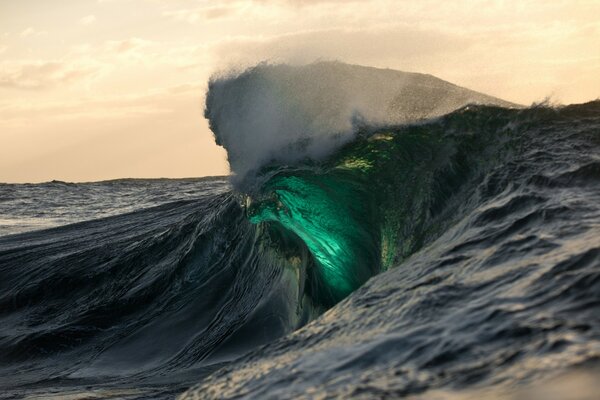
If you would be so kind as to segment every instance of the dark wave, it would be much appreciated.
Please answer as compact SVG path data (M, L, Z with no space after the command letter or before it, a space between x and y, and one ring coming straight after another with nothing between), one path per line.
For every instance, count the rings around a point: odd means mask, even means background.
M406 396L452 398L512 398L517 385L545 381L567 371L583 369L596 377L600 350L600 321L597 317L600 304L600 182L596 165L600 155L600 101L558 108L542 106L519 110L471 105L427 124L363 131L361 137L325 162L303 167L272 167L265 170L266 179L251 196L250 221L261 224L275 224L295 233L306 244L315 260L315 279L339 301L372 274L383 271L313 323L217 371L188 392L184 398L295 398L305 396L340 398L398 398ZM347 291L339 289L338 276L331 277L327 271L332 265L350 283ZM589 380L571 395L590 396L596 386ZM335 244L347 251L342 256L329 252Z
M517 149L526 139L519 134L517 126L531 118L538 118L548 113L547 108L521 111L485 106L470 106L432 123L371 130L364 128L358 132L358 138L324 162L290 167L273 166L263 169L257 184L254 176L249 183L240 185L250 191L248 212L251 223L274 223L295 234L309 249L317 266L314 279L328 291L329 303L335 303L356 289L371 276L400 262L436 238L473 208L466 206L473 193L492 169L518 155ZM495 191L485 196L498 195Z
M305 313L312 312L308 303L302 304L302 294L285 268L286 259L273 253L246 218L235 196L227 192L202 201L182 201L123 215L45 230L0 238L0 315L4 324L0 338L0 362L4 371L1 386L26 385L51 377L58 384L91 380L102 377L107 380L141 374L147 378L170 371L182 371L200 364L206 359L213 363L235 358L252 347L280 336L301 324Z
M435 389L509 385L548 376L599 357L600 321L597 317L600 284L600 184L597 165L600 158L600 101L560 108L542 106L519 110L488 106L469 106L429 122L380 128L360 127L354 140L323 160L268 165L233 190L229 189L136 211L44 230L0 237L0 384L11 397L52 391L74 394L88 387L137 398L169 397L200 381L192 392L202 398L271 397L292 398L308 393L345 397L399 397Z

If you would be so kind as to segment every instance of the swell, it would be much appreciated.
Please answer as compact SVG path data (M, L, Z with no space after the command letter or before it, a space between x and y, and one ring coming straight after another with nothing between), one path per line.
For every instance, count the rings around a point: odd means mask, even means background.
M2 387L16 387L51 378L57 383L97 381L99 376L103 384L125 376L147 379L229 360L260 344L280 336L301 325L316 312L299 287L300 263L272 250L271 239L247 221L236 195L230 192L194 201L180 201L127 214L39 231L0 238L0 320L4 327L0 336L0 365L3 371ZM293 244L283 245L284 235L278 235L279 246L294 249ZM302 256L302 248L294 252Z
M325 272L332 261L341 274L349 274L349 283L364 264L351 258L318 256L321 246L309 244L323 239L358 249L367 242L373 262L382 273L372 278L316 321L273 343L250 352L241 359L204 378L181 398L302 397L309 393L315 397L356 398L472 398L472 388L486 388L485 394L474 397L513 398L515 387L534 381L541 387L559 373L581 368L597 376L600 329L598 318L600 271L598 237L600 230L600 182L597 167L600 151L600 100L589 103L558 108L541 106L518 110L473 105L428 123L364 131L359 138L322 163L311 162L302 167L267 167L250 194L249 218L260 226L279 225L302 239L315 259L315 277L323 287L333 286L334 301L346 295ZM339 237L328 232L339 223L352 230L367 215L371 225L359 234ZM318 193L318 204L329 202L336 207L320 207L303 189ZM585 394L593 393L594 387L583 388Z
M469 106L427 123L379 128L360 128L355 139L324 160L307 159L290 164L270 164L230 191L97 220L0 238L0 361L3 387L16 387L42 381L103 383L126 378L139 383L169 376L169 385L187 385L201 374L197 369L229 362L306 324L352 293L373 276L398 266L443 235L461 237L450 228L482 229L447 249L445 244L433 249L441 258L422 262L432 268L421 278L400 285L413 299L391 290L409 304L445 303L443 294L438 299L419 296L418 291L438 288L452 273L440 277L434 271L459 265L485 244L500 243L510 251L533 246L536 253L554 245L541 238L513 237L529 227L569 213L563 206L545 206L549 199L514 189L520 185L553 188L577 186L587 189L597 183L597 153L600 101L561 108L538 107L518 110L487 106ZM383 289L372 282L319 323L327 325L340 309L350 336L365 337L358 322L342 311L357 299L378 308L385 314ZM573 255L571 264L588 266L597 259L597 249L580 256ZM446 303L460 303L461 285L456 284ZM430 311L409 310L407 326ZM506 254L500 252L484 262L492 266L501 263ZM290 337L275 345L302 348L310 343L293 344ZM577 157L561 155L568 150L577 153ZM521 277L517 272L502 281ZM486 292L483 284L476 291Z

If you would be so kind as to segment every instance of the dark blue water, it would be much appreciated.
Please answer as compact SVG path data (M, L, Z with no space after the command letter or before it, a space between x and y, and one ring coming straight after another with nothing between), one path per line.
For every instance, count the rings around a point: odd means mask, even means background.
M233 190L223 177L205 180L129 180L83 184L0 185L0 398L173 398L183 393L186 398L506 398L531 385L543 385L564 373L596 374L600 352L600 101L556 109L544 107L516 110L480 106L462 109L429 123L369 130L321 163L270 168L252 191ZM332 221L315 217L342 214L349 230L371 218L364 230L369 237L374 276L339 302L330 295L313 235ZM303 208L297 205L311 197L298 188L317 184L345 213L332 213L328 201ZM308 225L288 225L284 216L301 209L311 231L300 234ZM348 186L362 197L358 209L354 198L339 197ZM356 264L338 263L340 270L352 274ZM252 217L271 209L270 219L249 218L250 206ZM334 236L318 246L332 246L340 244Z
M74 184L69 182L55 181L37 184L0 184L0 236L42 229L121 214L137 210L180 200L199 199L223 190L223 178L197 178L195 179L128 179Z

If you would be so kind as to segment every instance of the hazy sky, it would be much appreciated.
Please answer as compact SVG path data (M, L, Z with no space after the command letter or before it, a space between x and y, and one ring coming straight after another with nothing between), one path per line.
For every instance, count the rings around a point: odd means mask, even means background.
M305 63L317 60L332 60L432 74L457 84L525 105L548 97L560 103L582 102L600 97L600 0L486 1L375 0L371 1L322 0L229 0L223 1L139 0L0 0L0 182L32 182L52 180L84 181L126 177L180 177L225 174L228 170L223 150L216 146L202 113L207 78L215 71L248 65L260 61Z

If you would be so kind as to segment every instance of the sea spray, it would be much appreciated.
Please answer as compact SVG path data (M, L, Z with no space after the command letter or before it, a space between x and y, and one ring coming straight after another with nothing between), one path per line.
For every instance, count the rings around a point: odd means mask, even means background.
M416 198L419 191L430 192L427 180L420 187L406 181L420 160L397 158L414 144L403 141L424 140L425 135L404 138L381 134L368 139L380 127L411 122L440 115L470 103L509 104L500 100L459 87L427 75L323 62L302 66L260 64L245 71L213 78L209 84L205 112L218 144L225 147L234 176L234 185L251 199L252 206L248 210L250 221L256 223L277 223L294 234L307 246L315 260L316 271L309 271L311 293L319 304L334 304L360 286L371 276L388 267L400 254L410 254L424 241L416 236L417 228L411 229L412 235L398 235L408 226L413 214L399 215L387 201L391 198L401 202L414 201L418 206L401 207L422 217L429 199ZM362 149L341 159L330 154L352 141L349 147ZM400 169L403 173L381 182L384 171ZM438 140L431 138L421 147L430 152L438 151L430 146ZM293 169L301 162L306 168ZM425 156L447 158L444 154ZM379 145L382 141L386 143L387 149Z
M209 83L205 113L217 143L226 149L235 183L239 185L250 172L252 176L264 165L274 163L291 165L307 160L321 160L356 137L358 123L372 127L411 122L442 115L471 103L515 106L510 103L460 87L428 75L344 64L337 62L321 62L303 66L259 64L242 72L214 76Z

